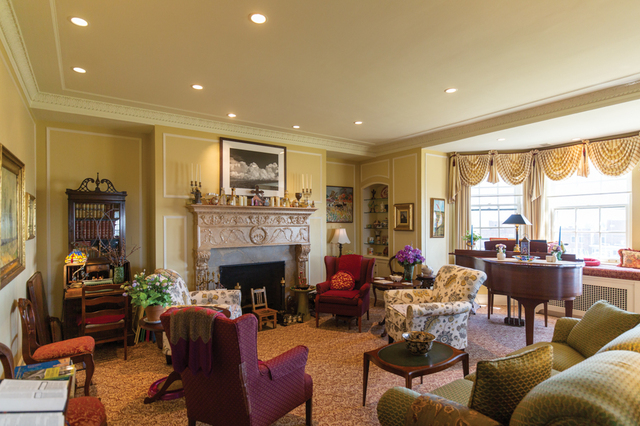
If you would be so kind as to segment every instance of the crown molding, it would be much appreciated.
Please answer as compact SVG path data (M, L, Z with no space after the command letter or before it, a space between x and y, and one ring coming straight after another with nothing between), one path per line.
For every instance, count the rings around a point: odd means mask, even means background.
M28 98L29 102L40 92L23 41L22 35L11 4L9 0L0 0L0 38L8 54L9 60L16 73L22 89Z
M640 81L635 81L628 83L622 84L602 89L512 112L467 124L458 124L448 128L401 140L390 141L375 147L374 151L376 155L383 155L415 148L424 148L483 134L524 125L620 103L640 99Z

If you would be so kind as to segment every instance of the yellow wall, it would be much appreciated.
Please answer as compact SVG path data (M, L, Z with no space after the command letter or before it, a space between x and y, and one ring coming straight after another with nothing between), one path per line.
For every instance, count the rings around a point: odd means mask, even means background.
M357 244L361 235L360 228L363 224L359 220L358 210L360 205L358 203L360 191L359 182L357 178L357 173L358 168L356 164L337 159L327 159L326 170L327 180L327 186L349 187L353 188L354 200L353 223L328 223L325 238L327 244L326 251L326 255L339 256L339 250L338 245L329 243L333 235L334 229L341 228L345 228L351 244L343 244L343 253L350 251L359 253Z
M20 159L25 165L25 184L27 192L36 196L38 211L45 195L36 188L35 122L29 109L25 104L22 92L18 87L15 76L8 64L6 53L0 44L0 144ZM41 235L38 228L36 238L26 241L26 249L25 270L0 290L0 342L9 346L17 360L21 359L21 325L17 308L17 299L26 297L26 281L36 270L36 248Z
M452 205L446 204L446 188L447 182L448 160L446 154L422 149L423 163L423 181L424 183L422 197L423 219L423 234L422 238L424 250L423 253L426 259L425 263L437 272L440 267L449 263L449 258L448 253L450 252L449 239L452 228L452 221L450 220ZM445 234L444 238L431 238L431 198L445 199Z

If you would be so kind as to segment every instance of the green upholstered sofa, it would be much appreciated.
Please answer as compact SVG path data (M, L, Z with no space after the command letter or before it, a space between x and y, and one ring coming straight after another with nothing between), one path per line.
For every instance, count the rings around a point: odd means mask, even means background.
M553 367L550 378L539 383L519 402L510 419L510 425L518 426L547 425L561 426L596 425L640 425L640 325L635 325L640 318L632 314L627 317L626 325L617 320L605 327L600 323L598 328L583 327L571 333L581 320L570 318L561 318L556 323L552 342L540 342L516 351L510 355L519 354L536 347L550 344L553 348ZM378 418L382 426L400 426L407 425L424 426L433 424L450 425L498 425L503 424L468 407L475 379L475 372L463 378L450 383L423 395L402 387L395 387L385 392L377 406ZM603 301L591 308L600 315L608 315L612 307ZM599 333L604 329L608 332Z

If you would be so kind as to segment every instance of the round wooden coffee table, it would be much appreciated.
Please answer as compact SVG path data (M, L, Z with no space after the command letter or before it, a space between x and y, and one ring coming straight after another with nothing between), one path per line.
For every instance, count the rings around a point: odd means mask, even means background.
M369 366L370 362L387 371L405 378L407 388L412 389L412 379L441 371L450 367L461 361L463 365L463 377L469 374L469 354L444 343L434 341L432 348L426 355L418 356L411 354L406 347L406 343L403 341L390 344L374 350L364 353L363 360L363 407L366 403L366 397Z

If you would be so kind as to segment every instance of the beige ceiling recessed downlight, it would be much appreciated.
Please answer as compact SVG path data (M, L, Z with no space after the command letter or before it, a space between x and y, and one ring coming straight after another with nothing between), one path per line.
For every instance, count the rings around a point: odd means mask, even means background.
M257 24L261 24L265 23L267 19L265 15L255 13L250 15L250 20L255 23Z
M237 117L235 116L237 115L233 113L229 113L228 115L227 113L228 117L233 118Z
M363 122L361 121L355 121L354 124L359 125L363 124Z
M301 127L298 125L293 125L292 127L295 129L299 129Z
M71 69L77 73L83 74L86 73L86 70L80 67L74 67Z
M457 92L458 89L456 88L447 88L444 92L449 94Z
M85 20L81 18L77 17L71 17L70 20L72 23L78 26L84 27L88 26L88 22Z
M195 84L191 86L193 89L198 90L202 90L203 88L203 86L196 84Z
M504 141L507 139L505 138L498 138L497 141Z

